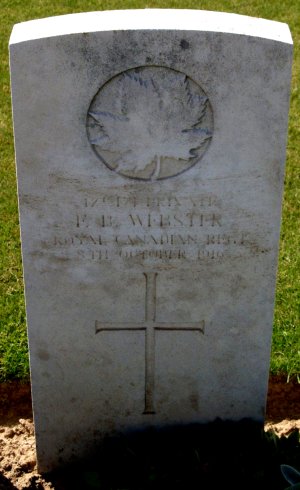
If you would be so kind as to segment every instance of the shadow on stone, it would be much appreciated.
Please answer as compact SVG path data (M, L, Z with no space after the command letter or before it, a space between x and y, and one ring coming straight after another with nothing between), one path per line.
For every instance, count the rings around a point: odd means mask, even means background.
M226 485L230 488L256 490L261 488L286 489L286 483L283 479L280 470L280 464L285 463L297 466L300 457L299 436L298 430L287 438L279 438L272 433L265 433L261 425L253 421L227 422L217 420L210 424L171 427L159 430L152 429L142 432L136 432L126 436L108 439L92 458L81 463L47 475L57 489L104 489L108 490L143 489L199 489L222 488Z

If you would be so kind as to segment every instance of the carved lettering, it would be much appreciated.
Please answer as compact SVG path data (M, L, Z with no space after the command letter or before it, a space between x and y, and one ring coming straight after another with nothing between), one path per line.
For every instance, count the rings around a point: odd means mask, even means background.
M174 262L176 266L183 261L196 261L226 260L230 258L240 258L268 252L268 248L249 232L237 233L232 232L232 220L228 219L222 208L220 199L215 194L190 195L192 196L159 193L154 196L141 193L135 193L129 189L126 194L121 190L119 194L107 193L84 198L81 211L77 206L72 221L71 230L64 221L54 225L55 233L42 241L42 249L52 249L55 257L71 258L75 256L83 260L102 261L120 261L145 264L156 263L160 265Z
M168 195L163 194L155 197L144 195L139 196L135 194L127 195L126 196L111 194L105 194L95 198L84 198L83 203L84 208L88 208L92 209L95 208L112 207L131 210L133 208L144 207L150 210L159 210L163 208L169 209L170 208L176 210L180 208L191 209L208 208L215 207L220 208L221 203L217 196L213 195L182 196Z
M160 217L160 221L159 226L163 228L166 227L170 227L171 225L170 217L169 216L165 216L161 214Z
M129 214L130 223L137 227L139 226L143 228L152 228L156 227L165 228L169 228L182 226L191 227L202 227L206 226L210 227L221 226L221 216L214 213L210 214L200 214L193 212L184 215L180 215L176 214L172 215L167 215L161 214L157 215L152 213L149 213L143 217L139 214L133 215L134 214Z
M76 219L76 226L77 228L84 227L88 227L87 219L87 215L86 214L82 215L77 214Z
M198 250L198 260L211 259L219 259L224 257L224 253L222 251L208 250Z
M146 243L146 237L144 236L142 237L137 235L134 237L128 235L128 240L131 245L147 244Z
M133 225L136 226L139 224L141 226L143 226L143 222L139 215L134 216L131 214L130 213L129 217Z
M221 217L219 215L213 214L212 216L212 220L211 225L212 227L218 225L216 226L221 226L221 221L220 223Z

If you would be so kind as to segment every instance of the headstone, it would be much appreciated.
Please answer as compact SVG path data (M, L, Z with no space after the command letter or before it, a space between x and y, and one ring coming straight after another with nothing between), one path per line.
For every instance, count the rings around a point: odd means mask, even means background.
M293 42L287 24L229 14L186 10L134 10L76 14L21 23L14 27L10 42L10 54L15 141L34 416L39 470L45 472L89 453L107 436L150 427L249 418L263 422L267 390L284 171Z

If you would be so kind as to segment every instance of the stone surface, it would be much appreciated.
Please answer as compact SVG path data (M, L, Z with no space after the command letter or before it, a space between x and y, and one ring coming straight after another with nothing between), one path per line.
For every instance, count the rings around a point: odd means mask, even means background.
M11 73L20 216L34 414L39 470L44 472L89 453L107 435L150 426L211 421L217 418L236 420L247 417L263 421L267 389L282 196L292 54L292 42L287 25L229 14L195 11L144 11L82 13L15 25L10 42Z

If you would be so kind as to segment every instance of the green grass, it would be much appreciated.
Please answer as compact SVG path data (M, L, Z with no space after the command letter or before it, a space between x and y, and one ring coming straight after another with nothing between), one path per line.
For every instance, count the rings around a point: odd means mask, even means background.
M299 89L300 57L300 0L268 0L264 2L260 0L208 0L132 1L66 0L62 1L54 0L0 0L0 23L1 27L0 44L0 77L1 83L0 98L0 134L1 142L0 149L1 173L0 177L1 193L0 207L1 223L0 256L0 381L15 379L26 379L29 375L23 287L19 233L18 210L11 113L8 56L8 41L12 27L16 23L31 19L84 11L136 8L180 8L212 10L231 12L285 22L289 24L295 44L287 155L287 166L285 184L278 278L276 292L276 303L271 362L271 373L282 374L288 378L300 375L300 327L299 323L300 301L299 273L300 269L300 189L299 180L300 124L300 93Z

